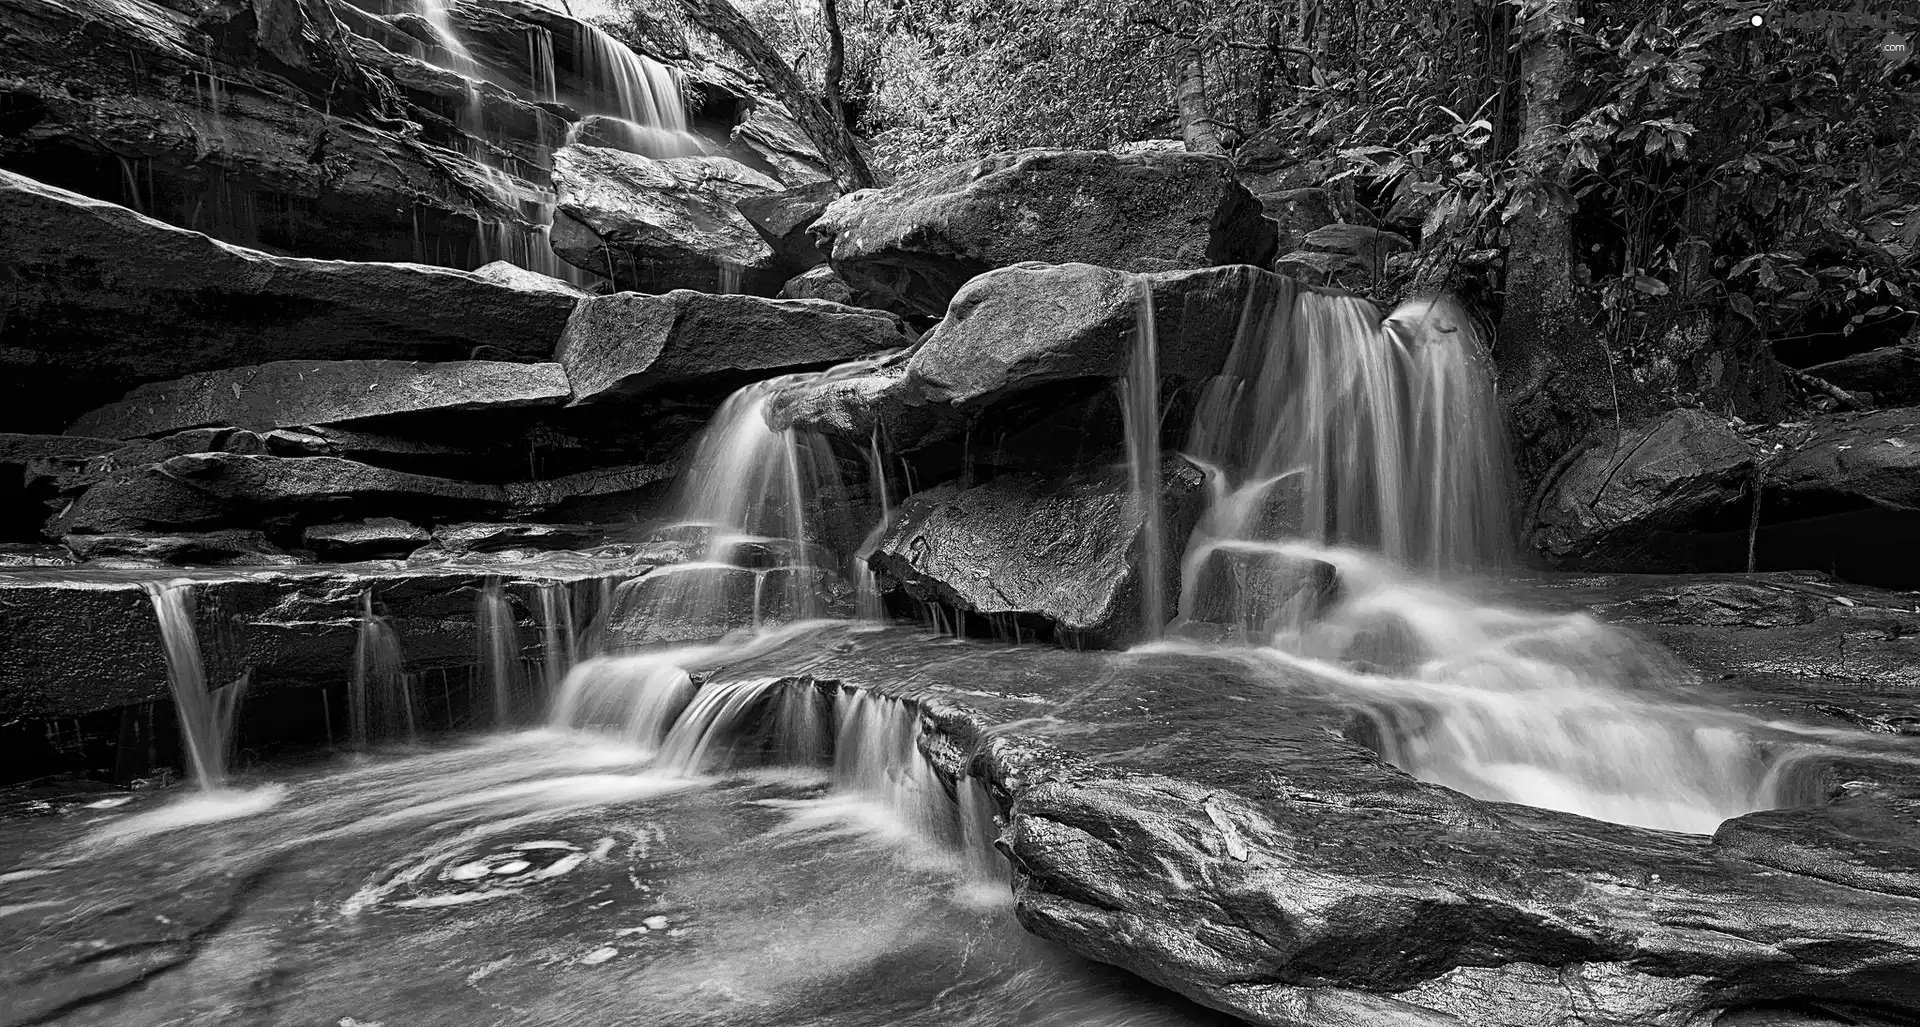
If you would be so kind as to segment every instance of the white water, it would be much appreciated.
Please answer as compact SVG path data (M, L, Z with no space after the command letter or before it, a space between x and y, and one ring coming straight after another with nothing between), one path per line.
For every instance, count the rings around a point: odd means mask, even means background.
M236 710L249 680L246 675L222 687L209 688L200 645L194 622L192 583L185 581L147 583L146 588L156 615L165 656L167 676L191 776L198 787L205 791L217 791L224 785Z
M514 155L508 143L487 125L483 89L488 83L499 89L521 89L514 74L490 75L463 38L447 0L420 0L419 11L434 35L441 52L427 56L460 77L467 95L456 120L466 142L465 153L506 216L479 220L474 231L479 263L501 260L586 287L594 276L559 259L550 246L551 225L558 199L549 182L552 139L539 140L531 164ZM579 22L573 46L577 65L574 79L583 87L577 95L563 94L551 31L542 26L527 26L527 83L523 99L533 102L569 102L584 114L603 115L599 120L619 127L601 140L649 157L683 156L704 152L705 146L689 129L686 98L678 72L634 52L596 26ZM563 143L573 143L583 120L568 124Z
M382 739L418 740L418 730L411 689L412 683L405 671L405 662L399 635L389 623L375 612L371 588L362 592L362 608L356 643L355 661L349 687L349 711L353 741L360 746Z
M1459 308L1440 300L1409 303L1385 318L1363 300L1284 287L1267 303L1250 305L1224 372L1201 391L1186 453L1207 475L1207 507L1185 546L1176 635L1217 639L1222 629L1276 667L1276 681L1297 681L1301 671L1348 694L1378 722L1381 755L1417 777L1471 794L1670 830L1710 833L1722 820L1776 804L1774 776L1733 719L1685 702L1685 672L1660 650L1586 616L1532 613L1475 602L1461 573L1498 568L1505 556L1504 453L1483 340ZM1156 398L1139 388L1127 394L1134 437L1146 438ZM1158 463L1144 444L1129 449L1137 483Z

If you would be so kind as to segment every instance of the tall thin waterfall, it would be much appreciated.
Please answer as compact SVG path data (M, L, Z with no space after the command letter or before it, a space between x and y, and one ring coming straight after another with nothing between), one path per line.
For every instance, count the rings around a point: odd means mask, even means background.
M374 611L372 589L362 591L360 620L356 642L355 661L349 688L349 710L353 742L363 745L383 738L402 737L409 741L416 740L418 732L410 681L406 674L399 635L389 623Z
M515 698L520 676L518 631L511 605L505 594L504 583L500 578L490 576L477 594L474 623L479 668L491 697L494 726L507 726L513 722L515 715Z
M863 620L880 621L885 619L885 610L877 579L867 560L876 549L891 525L893 512L880 431L876 426L871 436L866 456L870 500L877 500L880 515L855 555L856 614Z
M225 783L227 757L232 739L235 712L248 680L246 675L224 687L209 688L193 615L191 582L147 582L146 588L156 615L164 651L168 681L193 780L204 790L219 790Z
M1144 278L1134 278L1136 326L1128 373L1122 384L1124 420L1130 472L1131 498L1142 524L1143 548L1140 560L1141 621L1145 638L1157 638L1166 622L1164 569L1165 533L1163 509L1159 493L1161 479L1159 359L1154 307L1150 285Z

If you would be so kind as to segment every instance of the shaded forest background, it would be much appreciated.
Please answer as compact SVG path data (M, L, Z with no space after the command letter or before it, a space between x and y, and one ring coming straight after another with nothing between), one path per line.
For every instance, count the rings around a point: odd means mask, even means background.
M1503 383L1523 452L1559 453L1594 426L1678 403L1746 419L1783 419L1800 405L1849 407L1860 399L1793 370L1896 341L1914 327L1920 200L1920 64L1882 47L1920 34L1920 9L1893 0L1580 3L1551 0L1404 5L1365 0L1228 0L741 0L746 21L853 134L879 181L999 150L1028 146L1104 148L1159 139L1232 156L1241 178L1269 204L1326 203L1348 236L1283 257L1282 268L1391 301L1423 288L1454 289L1500 327ZM625 7L628 29L654 36L692 9L647 0Z

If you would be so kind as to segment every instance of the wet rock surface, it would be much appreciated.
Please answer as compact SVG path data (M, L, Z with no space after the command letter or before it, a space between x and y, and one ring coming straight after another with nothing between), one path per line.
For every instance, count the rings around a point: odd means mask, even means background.
M1144 587L1144 512L1134 508L1126 472L1092 472L1056 481L1025 473L1007 474L965 490L949 484L914 494L902 506L868 562L883 583L918 602L939 604L958 616L975 615L1008 624L1009 633L1050 635L1066 644L1121 647L1141 637L1140 609ZM1158 489L1167 538L1185 538L1200 514L1201 474L1182 460L1172 460L1164 467ZM1162 552L1160 578L1165 603L1170 605L1178 590L1178 552Z
M1729 516L1737 519L1753 485L1756 456L1752 445L1719 418L1698 410L1677 410L1622 436L1616 444L1593 443L1548 487L1535 520L1531 544L1553 565L1606 570L1702 570L1690 550L1694 534L1705 524L1730 525Z
M1912 554L1920 520L1920 409L1897 408L1863 413L1832 414L1772 427L1735 426L1705 410L1676 410L1624 433L1616 443L1609 432L1593 439L1545 486L1530 534L1531 544L1548 566L1638 572L1742 570L1751 558L1759 570L1818 569L1869 585L1920 586L1920 562Z
M912 177L886 188L860 191L838 199L812 227L835 268L863 303L910 315L940 317L966 281L989 270L1028 261L1055 263L1083 262L1136 273L1229 264L1267 264L1274 255L1275 225L1261 215L1259 203L1229 176L1227 161L1207 155L1158 151L1120 155L1102 151L1028 150L998 154Z
M1047 387L1098 385L1125 375L1138 325L1135 304L1139 282L1152 291L1164 393L1202 381L1221 371L1245 310L1297 287L1292 281L1246 266L1155 273L1138 277L1090 264L1035 264L998 269L972 280L955 296L946 318L920 341L906 360L860 377L814 382L790 388L775 398L769 415L777 424L799 426L864 442L877 427L899 448L910 449L959 435L995 406Z
M895 315L817 300L774 300L748 296L724 296L683 290L661 295L622 293L586 300L568 324L556 356L573 383L576 404L613 402L658 387L708 379L723 383L749 372L760 378L781 371L820 367L906 345L903 326Z
M48 531L55 534L96 534L130 530L193 530L238 522L256 525L269 518L349 519L358 511L398 515L409 512L435 522L504 508L508 495L499 487L397 472L335 457L288 458L219 452L189 454L113 475L92 486L50 522Z
M0 256L11 272L5 284L9 362L4 425L19 430L45 430L141 384L209 370L286 359L352 359L465 360L477 350L542 360L550 355L578 297L569 291L528 287L521 280L414 264L337 262L284 257L233 246L144 217L133 211L0 171L0 216L11 228L0 240Z
M84 414L68 429L73 435L127 438L156 435L202 426L228 426L258 431L297 426L321 426L396 415L424 415L559 406L571 397L566 372L558 364L473 361L426 363L391 360L285 361L206 372L177 380L141 385L116 402Z
M1798 1023L1898 1023L1920 1011L1920 828L1920 771L1911 744L1873 722L1882 703L1911 704L1910 694L1863 676L1832 677L1818 650L1852 634L1875 593L1792 576L1728 579L1560 579L1517 592L1646 622L1662 634L1684 628L1722 641L1681 652L1706 680L1707 702L1823 731L1801 772L1840 784L1812 805L1735 817L1709 837L1645 830L1528 807L1481 801L1407 777L1358 740L1356 695L1273 665L1199 653L1112 656L958 641L822 641L810 677L916 698L941 737L994 782L1007 818L1002 841L1017 865L1018 916L1031 931L1256 1023L1301 1027L1427 1024L1515 1025L1761 1023L1775 1011L1800 1010ZM1737 655L1781 621L1797 621L1825 638L1743 663ZM790 651L730 668L720 680L795 665Z
M1806 373L1853 392L1869 394L1875 403L1890 406L1905 406L1920 404L1920 343L1910 342L1852 355L1806 368Z
M479 661L475 612L480 590L490 580L502 582L516 628L515 649L537 654L541 639L537 587L609 578L617 582L648 573L648 564L566 555L543 559L479 558L444 566L376 562L248 569L172 568L146 570L19 566L0 570L0 721L65 717L162 700L168 696L167 667L159 626L147 589L150 583L189 582L209 686L220 687L246 674L250 696L295 688L337 688L352 676L365 594L396 631L410 674L452 675L452 688L468 689Z
M556 216L553 247L567 262L610 278L624 288L655 292L686 288L770 295L786 277L766 240L736 206L740 200L780 193L781 183L734 161L720 157L682 157L659 160L600 147L569 146L554 154L554 175L562 204ZM740 276L740 285L723 290L722 268Z

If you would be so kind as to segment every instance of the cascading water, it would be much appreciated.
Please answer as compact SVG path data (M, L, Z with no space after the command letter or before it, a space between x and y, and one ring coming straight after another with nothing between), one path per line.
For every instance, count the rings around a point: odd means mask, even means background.
M168 681L193 780L205 792L222 789L226 776L226 763L238 704L248 682L246 674L228 685L209 689L193 615L191 582L150 582L145 586L156 615L164 650Z
M407 675L399 635L389 623L375 612L371 589L362 592L360 621L356 642L355 661L349 688L349 709L353 742L362 745L384 738L403 738L409 742L417 740L418 733L410 681Z
M893 509L888 484L880 430L876 427L871 436L866 456L870 498L878 503L880 516L855 554L854 565L856 596L856 614L861 620L877 621L884 620L886 615L877 578L867 562L892 524Z
M508 726L515 718L515 694L518 690L520 675L518 630L511 605L506 597L503 581L496 577L487 580L477 595L474 621L479 669L484 678L491 701L494 726Z
M704 153L704 146L690 130L681 78L672 70L633 51L595 26L581 22L573 39L581 94L563 97L551 30L534 24L527 27L527 85L503 83L478 60L459 33L449 0L421 0L419 10L438 46L424 56L461 78L467 96L456 119L466 141L465 153L509 216L477 223L475 244L482 261L502 260L583 286L592 284L592 275L559 259L550 246L551 225L558 198L547 182L552 140L540 140L531 167L511 152L486 123L483 84L504 89L526 89L524 98L535 103L571 100L577 109L596 116L597 138L653 158ZM563 143L574 143L584 120L568 125Z
M1218 639L1219 630L1267 652L1284 682L1306 679L1345 689L1378 723L1376 749L1413 775L1481 796L1673 830L1710 832L1721 820L1770 805L1766 769L1729 721L1674 702L1683 677L1662 654L1584 615L1531 614L1476 604L1441 582L1468 572L1498 567L1505 555L1504 457L1483 343L1465 313L1445 300L1408 303L1384 318L1364 300L1283 286L1245 315L1223 372L1199 396L1185 452L1207 476L1207 506L1185 547L1175 635ZM1128 395L1135 481L1147 481L1155 399L1138 388ZM1152 315L1149 297L1141 300L1142 342Z
M1143 630L1147 638L1157 638L1166 622L1164 568L1165 537L1164 514L1158 493L1161 476L1160 430L1161 424L1158 349L1153 300L1150 286L1144 278L1134 278L1136 325L1128 373L1122 384L1124 420L1130 475L1131 498L1142 525L1143 546L1140 561Z

